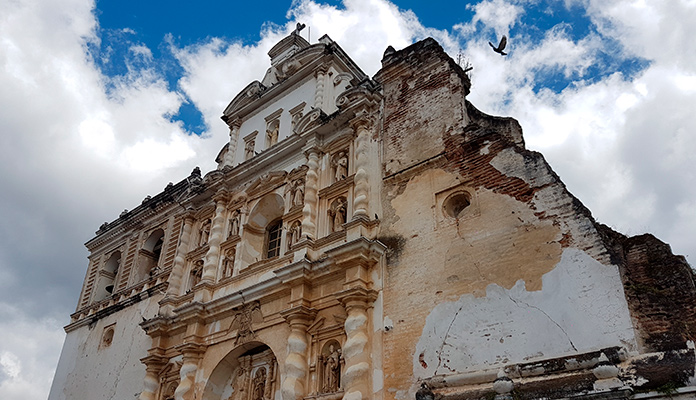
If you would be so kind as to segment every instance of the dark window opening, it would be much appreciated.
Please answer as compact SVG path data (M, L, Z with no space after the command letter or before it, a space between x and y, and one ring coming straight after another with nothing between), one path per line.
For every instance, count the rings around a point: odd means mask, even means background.
M267 251L266 258L270 258L278 256L280 252L281 233L282 227L282 220L278 220L269 224L267 231Z

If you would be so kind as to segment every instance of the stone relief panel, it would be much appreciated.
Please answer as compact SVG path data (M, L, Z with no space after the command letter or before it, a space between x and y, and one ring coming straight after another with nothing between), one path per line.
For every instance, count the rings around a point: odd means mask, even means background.
M263 315L261 312L259 301L255 301L241 306L237 308L236 313L230 327L231 330L237 330L237 334L235 340L236 345L247 342L255 338L256 334L253 329L253 324L258 323L263 321Z

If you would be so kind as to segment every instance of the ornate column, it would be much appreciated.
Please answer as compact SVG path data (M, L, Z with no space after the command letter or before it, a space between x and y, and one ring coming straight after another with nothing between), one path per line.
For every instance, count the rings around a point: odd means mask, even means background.
M307 395L305 385L308 374L307 348L309 344L307 336L307 328L311 323L316 315L316 310L303 306L298 306L282 312L280 312L290 326L291 331L288 338L287 351L288 355L285 361L285 375L281 385L281 391L283 400L299 400Z
M182 231L180 239L169 280L169 285L167 289L167 296L174 296L179 294L182 278L184 273L185 261L185 255L189 249L189 245L194 219L191 214L187 214L184 218Z
M216 204L215 214L212 220L212 226L209 241L208 240L209 248L206 254L201 283L206 282L211 284L215 283L220 256L220 244L222 243L224 234L223 230L225 221L224 214L226 209L227 197L225 192L218 192L214 197Z
M166 364L166 360L161 357L151 355L140 360L146 367L146 375L143 384L143 390L137 400L156 400L156 395L159 384L158 378L162 367Z
M321 110L322 108L324 97L324 88L325 84L326 68L325 66L320 66L316 71L316 81L317 79L316 86L315 97L314 108Z
M319 159L319 149L312 148L307 151L306 155L308 160L307 163L308 168L305 180L305 188L302 226L302 236L312 240L316 238L316 218L318 199L318 181Z
M238 118L229 125L230 129L229 133L230 137L228 148L228 151L225 157L224 164L225 165L233 166L234 162L238 140L239 130L241 122Z
M368 200L369 192L368 175L367 170L369 161L368 156L368 145L370 138L370 130L372 125L372 121L367 111L364 110L357 113L355 119L350 123L356 133L355 146L355 175L354 180L355 184L353 206L353 220L357 217L369 217L368 210Z
M195 383L195 377L199 361L205 351L205 346L191 343L187 343L180 346L178 349L183 355L183 364L180 369L180 382L175 391L175 400L194 400L194 394L193 387Z
M343 350L343 355L345 362L345 369L343 375L344 400L358 400L371 398L370 378L371 370L371 355L368 334L368 316L367 309L376 298L376 292L360 287L344 290L338 297L341 302L345 307L348 315L344 325L347 338Z

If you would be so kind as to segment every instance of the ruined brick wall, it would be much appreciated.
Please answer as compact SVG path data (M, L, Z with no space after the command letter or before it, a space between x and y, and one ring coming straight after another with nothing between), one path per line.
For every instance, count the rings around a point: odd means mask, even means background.
M685 349L688 341L694 341L696 337L696 289L694 272L683 257L673 255L670 246L649 234L627 237L602 225L598 226L610 245L617 264L621 265L621 270L630 310L635 320L645 351L665 351Z
M623 265L586 208L566 188L541 155L525 149L520 126L514 119L487 116L467 101L469 79L433 40L425 40L398 52L388 50L376 79L383 87L384 111L381 133L383 144L383 215L379 239L389 247L384 286L384 313L386 330L384 336L384 396L399 399L411 397L419 380L437 376L495 370L501 366L621 347L631 352L642 350L631 319L641 319L634 304L629 309L620 271ZM643 249L644 245L625 243L626 280L656 279L637 265L654 263ZM673 314L658 318L662 304L652 311L654 330L674 330L664 320L674 320ZM465 202L451 206L451 199L459 197ZM631 285L626 285L630 301L634 302ZM684 334L674 339L684 344Z

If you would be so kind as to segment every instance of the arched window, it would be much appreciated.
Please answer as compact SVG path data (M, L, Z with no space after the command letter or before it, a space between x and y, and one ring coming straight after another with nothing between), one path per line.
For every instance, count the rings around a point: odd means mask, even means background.
M266 233L266 258L270 258L278 256L280 253L280 249L282 226L282 220L280 219L269 224Z
M95 300L98 301L103 300L113 294L117 274L121 259L121 252L117 250L112 253L99 272L97 283L97 289L95 293Z
M138 282L144 279L152 276L159 272L158 268L162 251L164 240L164 232L161 228L153 231L143 245L138 254L136 273L134 277L134 282Z
M282 196L276 193L271 193L260 199L253 207L247 219L247 223L243 225L243 237L241 241L241 246L238 248L236 256L239 263L238 267L240 271L251 265L264 259L277 257L282 255L284 250L281 246L284 240L282 232L283 222L282 218L285 212L285 201Z

